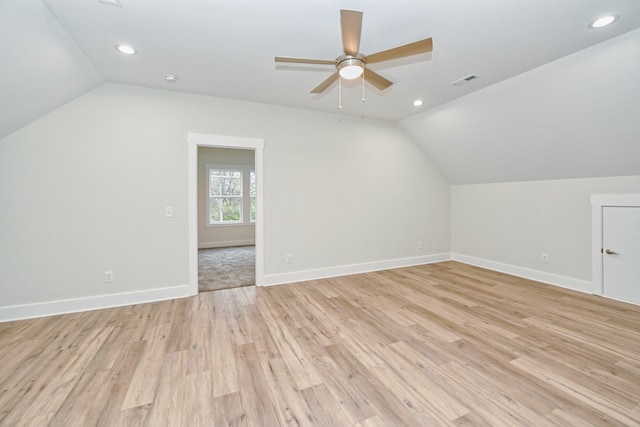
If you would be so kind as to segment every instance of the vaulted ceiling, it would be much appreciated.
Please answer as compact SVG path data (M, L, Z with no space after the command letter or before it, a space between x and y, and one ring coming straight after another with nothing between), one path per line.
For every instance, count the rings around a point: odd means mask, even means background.
M373 0L253 1L156 0L152 2L128 0L3 0L0 4L0 36L5 42L5 57L0 68L0 139L105 81L394 121L404 128L452 184L639 174L640 90L636 75L640 67L640 2L636 0L529 0L514 2L510 0L397 1ZM432 37L433 52L367 66L395 84L381 91L360 80L336 82L319 95L309 92L335 71L332 65L275 64L275 55L333 60L342 53L340 9L363 10L360 51L366 55ZM588 26L596 18L611 13L619 18L611 25L596 30ZM122 55L115 47L127 43L138 51L133 55ZM451 83L472 74L478 77L460 86ZM178 76L174 84L164 79L167 72ZM412 104L417 98L425 102L418 108Z
M43 114L106 81L143 86L398 121L640 27L640 2L633 0L531 0L514 2L509 0L465 0L443 1L387 0L241 1L165 0L145 1L121 0L5 0L0 3L0 34L5 42L5 57L0 68L0 138ZM383 92L366 83L363 88L361 81L342 82L342 110L338 110L338 83L321 94L308 93L335 70L332 65L277 65L273 58L279 55L333 60L342 53L339 9L363 10L364 14L360 52L370 54L432 36L434 52L372 65L372 69L395 83ZM620 17L612 26L595 30L587 27L595 18L612 12ZM114 48L119 43L132 44L138 53L126 57ZM461 87L450 83L473 73L479 77ZM163 78L166 73L176 74L177 82L169 83ZM416 98L425 101L421 108L411 105Z

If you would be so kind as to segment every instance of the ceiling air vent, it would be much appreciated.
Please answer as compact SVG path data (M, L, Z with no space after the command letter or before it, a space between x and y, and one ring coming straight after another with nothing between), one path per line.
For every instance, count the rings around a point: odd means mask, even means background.
M451 84L455 86L461 86L473 80L478 78L478 76L474 74L471 74L469 75L454 81Z

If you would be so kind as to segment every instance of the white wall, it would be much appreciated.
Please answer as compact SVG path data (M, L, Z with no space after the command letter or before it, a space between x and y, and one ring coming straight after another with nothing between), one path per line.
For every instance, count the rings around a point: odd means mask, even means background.
M640 176L536 181L452 186L452 246L455 259L584 291L591 292L591 251L592 231L590 198L592 194L640 194ZM549 254L549 263L541 262L541 253Z
M473 93L405 120L401 124L453 185L452 190L452 251L455 259L502 271L585 291L591 292L591 220L590 195L601 193L640 193L640 119L640 54L640 29L628 33ZM549 263L541 263L541 253L549 253Z
M233 149L209 147L198 147L198 248L207 248L246 245L255 244L255 228L254 224L240 225L236 224L217 226L209 226L207 220L207 188L206 165L222 165L246 167L250 169L254 167L255 161L255 152L251 150Z
M113 305L153 297L170 297L185 290L188 279L187 164L187 136L188 132L265 138L264 163L265 272L271 283L281 281L293 272L304 271L317 275L364 263L376 267L389 260L421 261L428 255L450 252L450 209L449 186L407 134L393 123L115 84L104 84L36 121L0 141L0 286L0 318L18 317L56 310L55 301L65 301L70 310L86 308L85 301L99 307L105 301ZM103 283L105 270L114 270L114 284ZM164 207L173 206L174 218L164 218ZM284 263L287 252L294 256L294 264ZM424 240L424 250L417 249L417 240Z

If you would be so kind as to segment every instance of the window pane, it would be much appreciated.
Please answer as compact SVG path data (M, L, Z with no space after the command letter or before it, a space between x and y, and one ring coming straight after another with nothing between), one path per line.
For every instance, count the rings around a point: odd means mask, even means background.
M242 196L242 171L235 170L209 169L210 192L210 196Z
M256 198L252 196L250 200L251 204L250 221L253 222L255 222L256 218Z
M211 199L211 214L210 223L233 222L240 222L242 218L242 198L226 197L216 197Z
M251 170L250 173L250 197L256 197L256 180L255 171Z
M256 175L254 170L250 170L250 208L251 206L250 215L250 222L255 222L256 218L256 191L257 193L256 184Z

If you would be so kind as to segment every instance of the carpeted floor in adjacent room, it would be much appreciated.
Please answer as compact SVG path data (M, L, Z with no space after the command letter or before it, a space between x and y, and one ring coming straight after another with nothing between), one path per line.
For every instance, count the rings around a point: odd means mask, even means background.
M238 287L243 286L255 285L255 246L241 246L239 247L216 248L206 249L199 249L198 254L198 287L200 292Z

